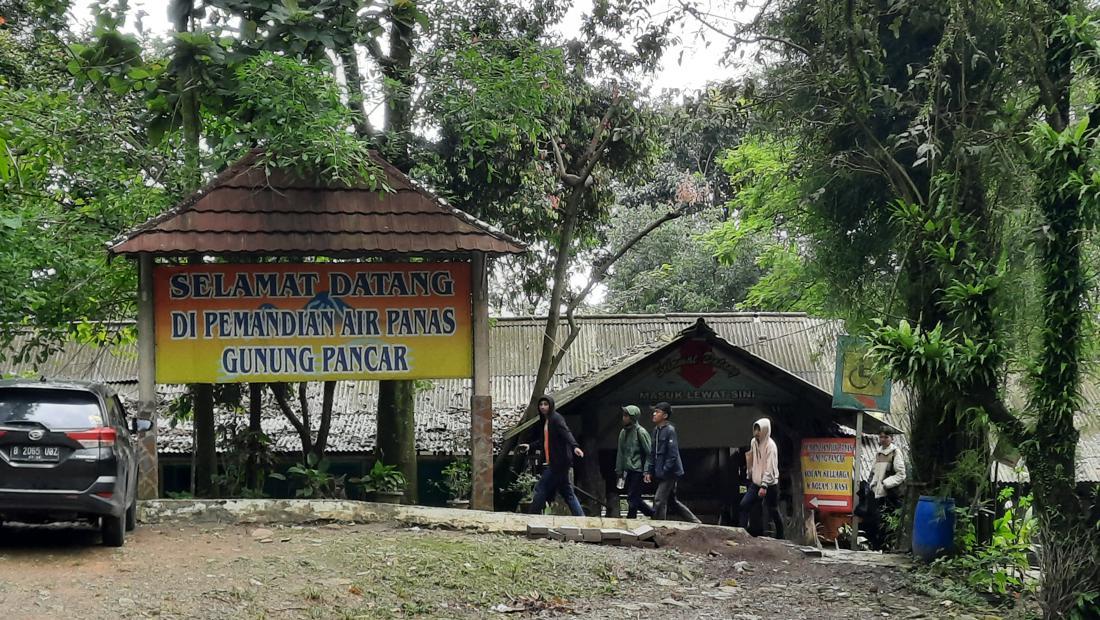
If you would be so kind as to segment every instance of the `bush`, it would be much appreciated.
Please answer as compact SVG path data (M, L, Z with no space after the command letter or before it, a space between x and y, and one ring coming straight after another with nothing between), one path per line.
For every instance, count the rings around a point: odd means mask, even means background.
M1036 520L1030 514L1032 499L1029 495L1014 499L1015 491L1008 487L999 493L997 503L1005 508L1003 514L994 520L991 540L986 544L981 544L977 539L975 524L976 516L962 511L958 522L962 526L958 541L959 553L953 557L940 559L933 563L933 570L945 576L960 576L971 589L1003 603L1029 587L1025 582L1026 574L1030 567L1029 557Z
M470 462L466 459L458 459L448 464L442 471L444 477L442 483L438 485L447 493L450 500L469 500L472 489L472 474Z

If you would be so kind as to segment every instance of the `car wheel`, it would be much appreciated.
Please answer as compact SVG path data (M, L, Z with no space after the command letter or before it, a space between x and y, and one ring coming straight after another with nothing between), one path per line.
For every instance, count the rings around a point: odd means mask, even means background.
M124 545L125 539L125 518L123 515L117 516L107 515L102 517L101 522L101 531L102 541L105 546L116 547L120 547Z
M133 531L137 525L136 514L137 502L136 497L127 509L125 515L125 527L126 531Z

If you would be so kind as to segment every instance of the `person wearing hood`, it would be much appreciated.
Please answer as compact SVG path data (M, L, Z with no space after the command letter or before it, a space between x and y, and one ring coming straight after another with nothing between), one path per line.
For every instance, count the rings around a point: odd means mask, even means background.
M549 500L559 493L574 516L584 516L583 510L575 494L569 475L574 456L583 458L584 454L560 413L556 411L554 400L549 395L545 395L538 400L540 423L533 426L527 443L519 445L524 452L533 445L536 451L541 452L544 468L535 489L529 513L540 514Z
M665 520L670 507L680 513L681 517L690 522L701 523L689 508L677 499L676 490L678 479L684 475L684 470L680 456L676 428L668 421L673 412L669 402L661 402L654 405L652 416L655 426L652 439L653 448L648 457L644 479L647 484L657 479L658 486L655 494L654 507L654 519Z
M619 434L616 467L616 473L621 482L621 487L627 490L628 506L627 518L636 518L639 511L649 517L654 517L654 510L641 498L643 478L647 458L651 450L651 440L649 434L638 422L640 410L636 405L628 405L622 408L622 428Z
M741 526L748 529L751 511L755 505L763 501L766 505L775 527L776 538L780 539L784 538L784 530L781 516L778 509L779 478L778 467L778 450L775 442L771 437L771 424L769 418L761 418L753 424L753 435L746 458L746 464L750 474L750 482L747 490L740 503L739 508Z

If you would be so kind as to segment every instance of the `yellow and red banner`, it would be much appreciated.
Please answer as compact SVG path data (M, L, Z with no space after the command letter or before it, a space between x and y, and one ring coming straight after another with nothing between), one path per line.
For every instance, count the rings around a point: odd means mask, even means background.
M856 443L854 438L805 438L801 444L801 456L804 502L810 508L823 512L836 512L847 513L853 511L853 484Z
M156 381L162 383L280 382L305 380L459 378L472 376L471 272L469 263L300 263L296 264L217 264L182 266L157 266L154 270L154 302L156 326Z

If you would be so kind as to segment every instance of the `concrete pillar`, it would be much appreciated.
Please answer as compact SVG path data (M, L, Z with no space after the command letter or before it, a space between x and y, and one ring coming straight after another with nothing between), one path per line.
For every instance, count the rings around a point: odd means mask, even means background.
M487 258L483 252L474 252L471 261L472 279L471 290L472 295L473 369L471 408L471 453L472 487L471 508L479 510L494 510L493 469L493 412L491 392L489 353L488 280Z
M138 450L139 468L138 494L141 499L154 499L159 497L159 478L156 440L157 436L155 334L155 324L153 298L153 257L149 254L140 254L138 258L139 281L138 286L138 372L139 394L138 416L152 421L152 428L141 437Z

